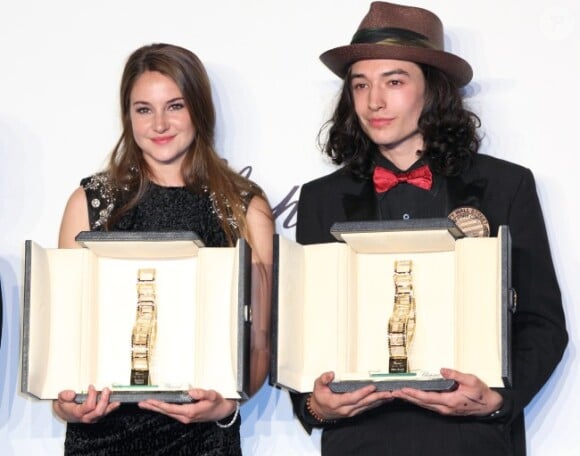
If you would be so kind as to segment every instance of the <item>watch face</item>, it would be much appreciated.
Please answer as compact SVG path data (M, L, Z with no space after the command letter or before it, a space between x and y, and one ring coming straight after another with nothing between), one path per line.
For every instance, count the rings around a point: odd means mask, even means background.
M150 384L149 373L147 370L142 370L132 369L131 372L131 377L130 382L131 385L140 386L148 385Z
M389 373L404 373L408 372L408 367L407 358L405 357L395 357L391 356L389 360Z

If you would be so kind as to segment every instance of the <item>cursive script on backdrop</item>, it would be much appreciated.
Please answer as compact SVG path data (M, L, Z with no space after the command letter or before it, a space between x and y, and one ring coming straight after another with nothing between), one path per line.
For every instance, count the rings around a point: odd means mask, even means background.
M298 201L298 191L300 187L299 185L293 185L279 203L272 207L273 215L275 220L279 219L284 229L289 229L295 227L296 223L296 217ZM247 165L239 171L239 174L247 178L250 178L252 171L252 166Z

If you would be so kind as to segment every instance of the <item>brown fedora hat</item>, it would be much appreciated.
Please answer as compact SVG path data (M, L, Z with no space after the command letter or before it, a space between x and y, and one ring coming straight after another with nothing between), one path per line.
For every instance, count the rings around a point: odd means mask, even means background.
M442 22L435 14L425 9L382 2L372 2L369 11L362 21L350 44L327 51L320 56L321 61L340 78L344 79L350 66L356 61L374 59L386 59L403 60L430 65L445 72L459 88L469 83L473 74L471 66L463 59L453 54L444 51L444 38Z

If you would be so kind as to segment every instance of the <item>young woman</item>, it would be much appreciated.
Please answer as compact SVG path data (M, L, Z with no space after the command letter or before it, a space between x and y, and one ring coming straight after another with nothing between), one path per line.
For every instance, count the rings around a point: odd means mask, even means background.
M231 246L240 237L246 238L252 247L253 277L253 318L251 376L252 391L258 390L265 378L268 364L269 294L272 253L273 217L265 196L259 187L230 169L214 150L215 114L208 77L200 60L191 52L183 48L166 44L154 44L137 49L128 59L122 77L120 95L123 131L105 170L84 179L68 201L61 224L59 248L78 248L75 237L80 231L95 230L148 231L169 231L184 230L197 232L208 247ZM106 388L99 397L91 385L86 402L76 405L74 391L63 391L53 405L56 414L68 422L65 449L66 454L156 454L241 455L239 436L239 404L212 390L191 389L189 393L196 403L181 405L149 400L133 405L109 402L110 392Z

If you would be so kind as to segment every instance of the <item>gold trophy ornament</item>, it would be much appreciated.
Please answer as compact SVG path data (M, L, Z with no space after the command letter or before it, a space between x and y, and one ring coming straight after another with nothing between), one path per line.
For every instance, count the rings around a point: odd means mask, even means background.
M414 334L415 324L415 301L413 293L412 274L412 260L399 260L395 261L394 274L395 294L393 311L390 317L388 324L389 373L394 374L410 373L408 358L408 350Z
M151 385L150 372L151 357L155 341L157 318L156 294L155 277L156 272L154 268L138 269L137 280L137 305L136 320L132 330L131 371L130 385L141 386Z

